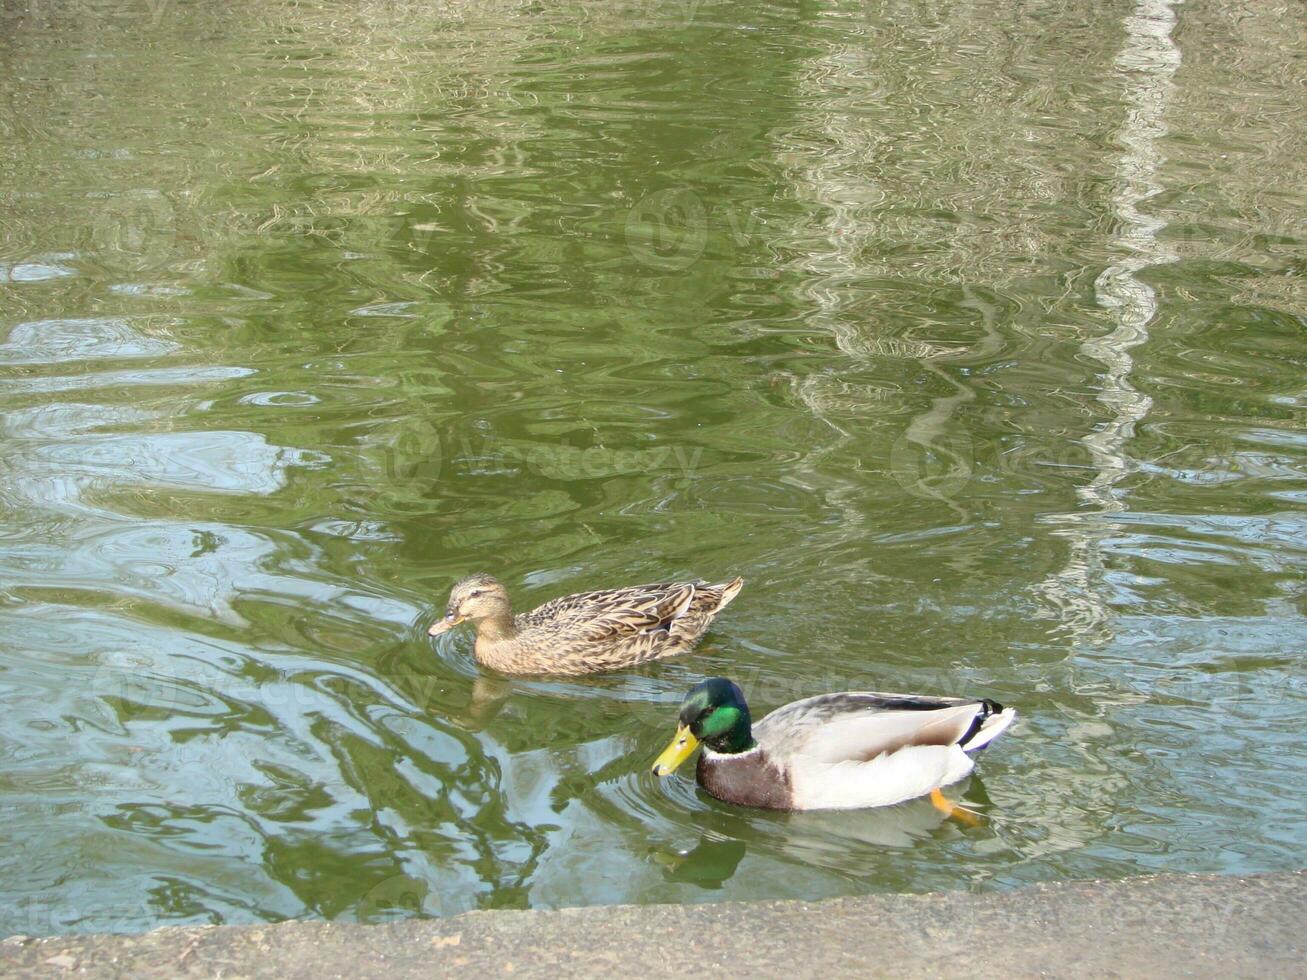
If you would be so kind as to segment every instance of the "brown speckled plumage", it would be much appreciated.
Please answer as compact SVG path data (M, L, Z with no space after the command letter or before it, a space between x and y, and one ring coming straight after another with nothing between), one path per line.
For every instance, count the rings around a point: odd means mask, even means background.
M717 613L735 597L744 582L739 578L715 586L702 581L662 583L570 595L554 599L528 612L514 616L505 587L489 575L472 575L453 586L446 618L431 628L433 635L467 620L477 628L475 652L479 664L501 673L519 675L580 675L615 670L687 653L696 645Z

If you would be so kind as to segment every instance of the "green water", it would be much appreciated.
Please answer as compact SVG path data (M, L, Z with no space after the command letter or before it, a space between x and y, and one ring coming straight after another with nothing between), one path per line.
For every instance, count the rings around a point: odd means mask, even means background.
M0 542L0 935L320 917L374 921L486 908L831 896L869 892L1012 888L1031 881L1164 871L1249 872L1307 865L1307 670L1307 289L1307 16L1302 5L1139 2L368 2L5 0L0 5ZM648 772L686 687L707 673L736 677L758 711L818 691L858 688L986 695L1018 707L1021 720L954 792L989 817L971 830L917 802L889 810L788 816L736 810ZM597 679L502 681L477 670L467 635L424 635L454 579L476 569L502 576L523 608L564 592L689 575L748 581L695 657Z

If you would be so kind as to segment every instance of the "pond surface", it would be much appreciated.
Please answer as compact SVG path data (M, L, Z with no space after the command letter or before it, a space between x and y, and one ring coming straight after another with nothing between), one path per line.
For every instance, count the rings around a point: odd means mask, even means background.
M6 0L0 7L0 533L0 935L321 917L371 921L489 908L834 896L869 892L1012 888L1032 881L1159 872L1255 872L1307 865L1307 415L1307 13L1301 4L1204 0L556 3ZM986 695L1019 708L1020 722L953 793L988 815L977 829L945 821L922 800L889 810L787 816L737 810L649 772L687 686L707 673L738 678L760 711L809 693L854 688ZM697 656L597 679L502 681L475 668L468 635L424 636L453 579L477 569L503 576L523 608L564 592L690 575L748 580Z

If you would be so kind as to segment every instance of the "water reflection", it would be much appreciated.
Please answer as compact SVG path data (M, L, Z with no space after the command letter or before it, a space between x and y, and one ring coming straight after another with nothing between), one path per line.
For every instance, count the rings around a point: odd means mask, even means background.
M1301 687L1290 652L1303 646L1307 443L1300 433L1304 152L1294 130L1302 11L1143 2L1134 11L988 2L592 4L170 4L146 24L129 4L8 18L0 42L5 221L0 226L0 772L13 857L0 866L0 935L321 916L380 922L480 908L820 896L1172 871L1262 870L1302 865ZM818 692L851 688L983 693L1021 708L1021 725L962 790L988 820L963 829L924 803L868 813L782 815L736 810L648 772L686 689L705 673L737 676L760 711ZM607 678L503 681L477 671L463 637L431 645L422 630L454 579L476 568L503 575L524 607L568 591L670 576L744 573L748 587L694 657Z
M177 344L164 338L146 336L123 318L79 318L19 323L11 329L6 343L0 345L0 365L27 363L56 363L90 359L141 358L167 354L177 349Z
M650 856L662 867L665 880L675 883L689 883L705 889L718 890L734 875L747 850L746 842L739 840L724 840L702 837L692 849L663 852L656 851Z
M1125 448L1152 405L1152 399L1130 382L1134 361L1130 350L1146 341L1159 309L1154 289L1138 278L1144 269L1176 260L1178 254L1158 236L1167 222L1141 212L1140 205L1163 192L1157 173L1165 160L1157 144L1168 132L1165 119L1181 53L1171 36L1176 20L1172 0L1142 0L1125 20L1126 43L1115 64L1126 81L1127 117L1117 137L1124 150L1116 168L1119 182L1112 202L1122 230L1113 245L1125 254L1097 276L1095 290L1099 304L1111 314L1116 326L1108 335L1085 340L1082 351L1107 367L1097 398L1111 414L1105 424L1083 437L1096 471L1092 481L1076 490L1081 502L1094 512L1067 515L1059 519L1070 526L1054 532L1072 543L1067 568L1044 584L1043 589L1058 609L1062 625L1072 632L1102 642L1110 636L1108 601L1103 589L1102 541L1123 529L1105 518L1127 507L1117 486L1134 468Z
M718 890L735 875L751 849L782 860L790 869L819 868L846 879L880 878L899 856L936 838L955 839L966 835L975 846L993 838L991 829L964 829L924 799L894 806L860 811L818 811L795 813L752 811L720 803L691 788L692 780L686 777L673 791L673 796L689 805L692 825L700 830L694 846L654 846L649 858L661 868L665 882L691 884L701 889ZM991 804L978 778L952 790L955 797L964 793L967 806L986 808Z

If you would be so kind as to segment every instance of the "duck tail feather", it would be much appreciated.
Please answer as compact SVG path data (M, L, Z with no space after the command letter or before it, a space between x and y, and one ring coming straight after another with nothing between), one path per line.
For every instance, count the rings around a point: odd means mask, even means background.
M978 728L969 738L963 741L962 746L966 752L973 752L986 746L1006 730L1015 719L1017 713L1014 708L1004 708L996 703L988 700L984 702L987 712Z
M743 587L744 582L743 578L738 576L731 581L713 586L711 587L720 591L721 597L714 609L714 612L718 612L731 602Z

